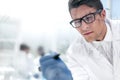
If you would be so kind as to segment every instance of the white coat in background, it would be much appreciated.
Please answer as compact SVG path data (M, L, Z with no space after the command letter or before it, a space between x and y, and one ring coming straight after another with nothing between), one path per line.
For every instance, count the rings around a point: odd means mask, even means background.
M34 69L34 66L33 57L31 53L26 54L24 51L21 51L19 52L15 55L13 67L15 68L16 74L15 73L14 77L24 79L29 79L30 77L30 75L31 77ZM28 56L28 54L29 54L29 55Z

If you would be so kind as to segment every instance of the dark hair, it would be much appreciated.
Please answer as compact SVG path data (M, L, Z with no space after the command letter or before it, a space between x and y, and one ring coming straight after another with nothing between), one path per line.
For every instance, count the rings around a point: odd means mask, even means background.
M103 6L100 0L69 0L68 4L69 10L69 11L73 8L77 8L82 5L86 5L86 6L95 8L96 10L103 9Z
M40 51L44 50L43 46L39 46L38 49L38 51Z
M38 54L42 56L44 56L45 55L44 48L43 46L39 46L38 49Z
M28 45L24 44L21 44L20 46L20 50L23 50L30 49Z

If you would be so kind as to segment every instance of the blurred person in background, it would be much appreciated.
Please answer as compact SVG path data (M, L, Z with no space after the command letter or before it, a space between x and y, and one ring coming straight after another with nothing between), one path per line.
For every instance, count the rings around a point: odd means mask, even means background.
M34 76L37 80L41 80L42 79L43 80L41 69L40 63L39 62L40 58L44 56L45 55L45 51L43 46L39 46L37 49L37 55L38 55L34 60L35 65L34 72Z
M36 66L36 68L40 67L39 60L39 59L45 55L44 47L40 46L39 46L37 50L37 55L38 55L34 60L34 62Z
M33 60L33 56L30 52L30 47L29 46L25 44L21 44L19 50L19 51L16 55L14 59L14 67L16 71L16 73L15 77L21 80L30 80L30 78L33 74L34 64Z

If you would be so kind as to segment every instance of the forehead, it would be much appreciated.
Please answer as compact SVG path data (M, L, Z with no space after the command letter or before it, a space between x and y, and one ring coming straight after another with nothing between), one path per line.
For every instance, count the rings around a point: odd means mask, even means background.
M88 14L96 11L96 9L89 7L85 5L81 5L80 7L71 9L70 13L72 18L75 19L80 18Z

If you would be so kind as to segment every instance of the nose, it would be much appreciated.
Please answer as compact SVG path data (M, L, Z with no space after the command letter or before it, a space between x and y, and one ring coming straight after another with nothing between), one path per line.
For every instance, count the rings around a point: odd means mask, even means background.
M89 25L83 21L82 22L81 28L84 32L85 31L89 29Z

